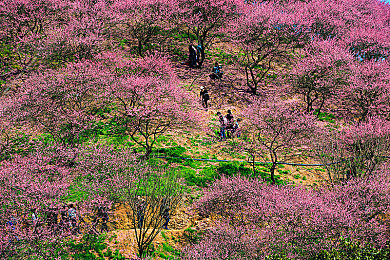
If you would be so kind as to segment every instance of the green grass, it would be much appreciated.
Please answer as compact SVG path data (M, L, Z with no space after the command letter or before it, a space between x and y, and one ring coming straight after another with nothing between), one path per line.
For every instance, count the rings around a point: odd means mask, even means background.
M68 246L72 259L79 260L104 260L108 259L113 260L121 260L126 258L117 250L113 251L107 246L106 239L106 235L95 236L97 235L91 235L85 234L81 241L77 242L73 240L69 242Z
M314 115L316 115L318 117L319 121L323 121L328 122L333 124L334 123L336 118L333 114L325 112L322 112L318 114L318 109L316 109L314 113Z

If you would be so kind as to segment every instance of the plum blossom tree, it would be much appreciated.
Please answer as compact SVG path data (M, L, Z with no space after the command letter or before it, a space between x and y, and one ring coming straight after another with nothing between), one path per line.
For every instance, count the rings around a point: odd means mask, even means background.
M10 259L22 259L27 256L34 257L49 257L52 253L50 248L45 247L45 243L59 242L63 234L55 231L55 225L58 223L48 224L47 213L50 212L58 213L56 210L62 202L61 199L67 193L70 181L69 177L70 175L69 169L49 163L51 158L39 153L28 157L16 157L10 161L3 161L0 170L0 192L2 199L2 206L0 209L0 231L1 235L0 248L1 256ZM37 221L33 222L31 218L31 210L35 209L38 217ZM9 221L13 222L12 226Z
M243 14L233 21L229 30L229 34L233 41L239 48L239 53L237 54L239 66L245 70L246 83L249 89L253 94L257 94L259 87L261 87L270 72L278 65L285 64L291 60L291 55L296 48L301 47L307 40L306 27L308 26L302 21L302 17L298 8L301 5L295 4L283 8L274 3L263 3L244 8Z
M104 87L110 83L109 71L96 62L85 61L81 62L68 64L66 68L58 71L50 70L34 75L24 82L20 91L14 97L10 97L7 104L3 107L3 114L16 124L23 125L28 124L32 127L36 127L42 129L53 137L58 144L69 145L75 148L82 140L83 133L93 128L93 123L96 118L96 113L100 108L104 107L105 97L109 94Z
M155 39L159 32L169 27L169 22L175 9L175 1L157 0L152 1L148 0L137 1L133 0L119 0L121 1L116 1L113 9L118 13L118 23L123 25L127 28L123 31L125 35L130 35L133 39L137 41L137 51L140 56L144 56L144 49Z
M256 99L243 113L250 123L245 128L244 132L251 140L251 145L255 144L257 151L257 155L270 167L271 181L275 184L275 177L274 173L277 165L289 149L294 149L305 143L314 132L316 126L312 116L301 112L297 105L292 102L279 102L271 99L264 102Z
M63 62L73 61L82 58L91 58L101 46L102 40L105 36L105 22L107 26L114 17L110 15L108 6L102 1L95 2L79 0L75 1L64 1L43 0L35 1L27 0L7 1L1 1L0 8L0 16L2 21L0 29L0 37L1 63L0 80L7 81L21 75L28 75L35 71L50 67L61 66Z
M351 178L368 176L374 173L380 166L386 162L386 156L389 156L390 134L390 125L388 121L377 118L369 118L368 122L356 123L338 130L334 130L331 132L322 134L314 148L317 158L324 164L328 172L328 176L327 180L331 183L347 180Z
M296 61L293 70L288 72L291 73L292 87L293 85L292 91L301 96L306 104L306 112L309 113L315 109L318 113L318 114L327 108L327 103L331 103L337 99L337 92L339 89L348 88L350 68L350 64L354 62L353 58L345 49L338 46L336 42L328 41L322 41L309 43L304 51L303 58Z
M125 131L133 141L142 146L145 150L144 158L148 158L156 141L160 136L168 131L183 128L187 128L196 125L198 116L194 109L199 104L194 104L195 97L190 93L181 88L178 84L176 76L172 68L167 59L159 55L150 55L147 57L129 62L127 61L117 67L118 76L122 78L121 84L113 84L111 87L111 98L117 107L116 113L112 119L120 126L124 127Z
M49 1L43 0L41 1L2 1L0 8L0 15L2 22L0 32L1 30L0 40L2 53L1 58L1 80L6 80L23 72L32 69L36 64L40 53L37 53L36 47L48 30L52 29L49 20L55 21L56 14L64 3L63 1Z
M342 185L337 185L332 188L324 187L313 189L303 187L267 185L256 179L247 179L238 176L230 178L223 177L203 192L204 196L195 204L195 208L202 214L214 215L218 221L215 228L209 231L199 244L190 246L185 252L187 259L228 259L232 256L239 259L258 258L274 255L285 256L296 259L308 259L317 255L322 250L327 250L341 246L340 241L344 238L361 241L379 248L383 247L388 240L386 233L387 227L380 215L389 212L390 206L388 172L387 168L383 168L374 175L368 178L355 178L350 180ZM241 221L230 222L241 215L244 216Z
M178 0L179 9L178 10L179 25L185 25L189 31L195 35L199 45L201 46L201 50L199 60L199 66L201 67L205 59L205 50L209 49L211 45L215 40L217 36L222 35L224 29L232 18L239 14L240 1L232 0L219 0L215 1L199 0Z
M378 117L387 118L390 111L389 88L390 76L390 64L386 61L378 62L372 61L368 61L363 63L357 63L351 64L351 68L352 72L349 81L348 87L338 89L339 102L337 104L340 109L340 113L348 117L361 122L365 121L370 117L376 116Z

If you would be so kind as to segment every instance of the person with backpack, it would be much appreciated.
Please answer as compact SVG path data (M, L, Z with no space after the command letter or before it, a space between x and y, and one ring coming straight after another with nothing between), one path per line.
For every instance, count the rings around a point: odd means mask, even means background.
M226 117L225 117L219 112L217 112L217 116L219 117L220 129L221 142L222 140L226 140L226 136L225 132L227 124L227 120Z
M221 71L222 67L223 66L218 65L218 63L217 61L212 69L212 74L211 74L208 76L212 79L221 79L223 74L222 69Z
M164 220L164 224L163 224L162 228L168 230L168 226L167 228L170 218L169 210L170 210L168 199L164 198L163 197L162 202L160 209L160 214Z
M210 97L209 98L209 94L207 90L207 89L202 86L201 87L200 96L202 104L203 107L207 109L206 110L208 109L208 105L207 103Z

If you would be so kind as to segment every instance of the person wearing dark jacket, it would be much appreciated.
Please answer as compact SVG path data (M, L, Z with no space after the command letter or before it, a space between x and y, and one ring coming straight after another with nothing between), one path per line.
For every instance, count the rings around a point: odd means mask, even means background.
M144 225L144 221L146 208L147 206L146 201L142 198L138 198L137 205L137 212L138 228L141 229Z
M203 108L204 107L207 111L208 105L207 103L210 97L209 98L209 94L207 90L208 89L205 89L202 85L201 87L200 96Z
M232 135L234 126L235 121L234 123L234 118L232 114L231 110L226 111L228 112L226 116L227 122L226 128L227 132L227 136L229 139Z
M196 49L193 45L189 45L189 55L190 67L192 68L196 67L196 59L197 61L196 53Z
M169 209L170 211L169 203L166 198L163 198L162 203L160 209L160 214L163 218L164 219L164 223L162 227L164 229L168 229L168 225L170 218Z

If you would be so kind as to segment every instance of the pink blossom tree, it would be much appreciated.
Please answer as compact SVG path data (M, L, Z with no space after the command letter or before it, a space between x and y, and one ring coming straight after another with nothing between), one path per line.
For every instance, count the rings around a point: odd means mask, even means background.
M137 1L133 0L121 0L116 2L113 8L118 15L118 24L124 25L126 29L123 32L126 39L129 34L137 43L137 51L140 56L144 56L144 50L148 45L154 41L159 32L169 27L175 8L175 1L157 0L152 1L148 0Z
M45 243L60 242L60 238L64 235L62 232L57 232L57 221L52 222L48 218L48 211L58 215L58 209L62 203L62 199L67 193L70 181L70 171L66 168L50 164L50 158L40 153L27 157L17 157L10 161L3 161L0 170L0 192L2 199L2 206L0 209L0 232L2 235L0 242L0 251L2 256L10 259L23 258L27 256L42 257L47 257L52 254L50 248L44 247ZM38 219L33 221L31 216L34 209Z
M277 165L280 161L289 151L297 148L308 141L316 126L312 116L301 112L297 105L292 102L278 102L271 99L266 101L254 100L252 104L244 111L243 115L247 118L248 124L243 131L251 140L251 145L255 144L256 153L266 164L270 169L272 183L276 183L274 173ZM244 149L247 144L243 143Z
M41 0L37 1L25 0L7 1L0 3L0 15L2 22L0 26L0 35L1 63L0 80L8 81L22 75L30 75L33 71L62 66L64 62L74 61L83 58L92 58L98 50L102 50L102 41L107 35L107 28L115 17L111 15L108 2L100 1L96 2L80 0L74 1L65 1Z
M179 9L178 10L179 25L185 25L189 32L195 35L199 45L201 46L199 61L199 66L201 67L205 59L205 51L209 49L212 44L218 36L222 36L224 29L232 18L238 15L240 11L239 9L240 1L232 0L220 0L216 1L198 0L178 0Z
M77 146L82 140L83 133L89 130L93 127L94 120L97 119L96 112L104 106L108 93L105 88L107 84L110 84L109 72L99 63L85 61L76 63L68 64L67 67L59 71L49 70L44 73L35 74L24 82L20 91L15 96L8 99L8 104L3 105L3 112L11 121L24 127L28 124L51 135L58 144L69 145L73 147Z
M322 41L318 42L311 42L304 50L303 58L295 61L294 66L291 72L292 92L302 97L306 105L306 112L309 113L317 108L318 114L334 102L338 97L337 93L341 89L348 88L350 69L350 64L354 62L353 58L345 49L338 46L337 42L327 41Z
M352 70L349 82L348 87L338 89L339 102L337 104L340 109L340 113L345 116L361 122L366 121L369 117L376 116L384 118L386 119L390 110L389 89L389 84L390 66L388 62L384 61L383 62L367 61L369 62L351 64Z
M306 30L307 26L303 21L303 17L300 12L297 4L293 4L282 7L272 2L252 5L243 9L243 15L238 16L234 21L229 29L229 34L232 40L240 50L237 54L239 66L243 68L245 72L246 83L250 91L254 94L258 94L258 89L262 86L269 73L279 65L285 64L289 62L295 49L302 46L307 40Z
M317 156L328 171L328 176L327 180L331 183L342 181L355 177L361 177L368 176L374 173L380 166L386 162L386 157L389 156L390 142L390 125L388 121L376 118L370 118L367 122L357 123L345 127L339 130L334 130L319 136L319 142L313 147Z
M186 251L186 258L191 259L229 259L229 255L240 259L261 258L271 255L287 256L297 259L307 259L316 255L322 250L328 250L340 246L339 242L343 237L373 245L378 248L383 247L388 240L386 223L378 216L388 213L390 209L390 198L388 194L390 187L386 168L382 168L376 175L363 179L359 178L350 180L343 185L337 185L332 188L326 187L312 189L305 187L267 185L256 179L249 180L242 177L222 178L204 191L205 195L194 206L201 214L212 215L218 220L216 227L207 232L204 238L199 244L191 246ZM231 223L232 219L242 219Z
M30 70L36 66L39 55L36 51L36 47L46 33L51 29L50 20L55 20L54 18L58 12L63 2L59 1L41 0L43 1L3 1L0 6L0 17L2 18L0 39L2 52L1 66L2 70L0 75L2 80L6 80L25 71Z
M150 55L150 56L130 62L126 61L117 69L122 77L121 84L113 84L111 87L111 97L117 108L116 113L113 118L119 125L124 127L126 132L132 140L144 148L145 150L144 158L148 158L157 139L167 131L178 130L182 128L188 128L196 125L198 116L195 109L199 104L192 102L196 99L193 94L186 91L178 85L177 77L167 59L158 55Z

